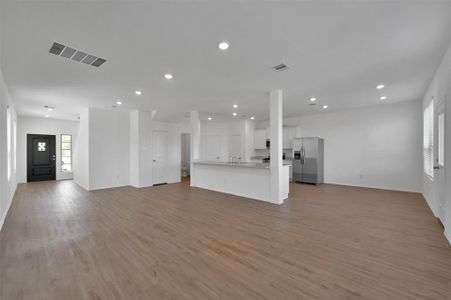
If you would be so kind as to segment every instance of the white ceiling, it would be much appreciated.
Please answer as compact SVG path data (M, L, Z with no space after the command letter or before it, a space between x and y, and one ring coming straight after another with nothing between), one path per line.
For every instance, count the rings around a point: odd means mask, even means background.
M157 110L157 120L179 120L188 110L198 110L207 115L232 115L232 104L239 104L238 115L255 115L259 120L268 118L268 91L275 88L284 89L284 117L322 112L321 105L329 104L328 111L380 104L379 96L383 94L392 102L420 99L451 39L451 1L394 1L274 2L240 1L229 2L151 1L15 1L7 0L2 2L1 13L2 60L3 72L20 114L44 116L44 105L57 107L51 117L75 120L81 108L85 106L110 108L119 98L124 103L120 109L134 109ZM54 41L106 58L107 62L98 69L49 54L48 50ZM270 67L283 62L291 68L283 72L273 72ZM219 50L216 45L223 40L230 41L230 48L225 52ZM316 107L307 106L312 95L319 99ZM172 81L165 80L163 75L168 72L175 74ZM381 92L374 87L383 82L387 87ZM136 89L144 91L141 97L133 95Z

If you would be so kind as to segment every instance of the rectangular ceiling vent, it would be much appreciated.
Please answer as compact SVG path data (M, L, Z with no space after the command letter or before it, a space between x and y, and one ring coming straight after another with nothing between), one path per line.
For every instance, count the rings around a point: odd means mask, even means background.
M91 55L79 50L70 47L59 43L54 42L49 51L49 53L69 59L82 63L96 67L100 67L104 63L106 62L106 59Z
M275 71L283 71L289 69L289 67L283 63L282 63L280 64L279 64L271 68Z

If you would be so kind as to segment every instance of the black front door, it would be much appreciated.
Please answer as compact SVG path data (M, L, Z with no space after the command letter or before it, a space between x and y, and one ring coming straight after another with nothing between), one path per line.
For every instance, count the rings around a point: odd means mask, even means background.
M27 134L27 182L33 181L54 180L56 179L56 160L55 135L43 135Z

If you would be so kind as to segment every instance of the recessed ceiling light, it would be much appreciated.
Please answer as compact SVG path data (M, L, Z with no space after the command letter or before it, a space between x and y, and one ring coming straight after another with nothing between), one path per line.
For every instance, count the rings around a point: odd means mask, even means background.
M252 120L254 120L256 118L252 116L252 117L249 118Z
M380 100L386 100L388 98L386 96L382 96L381 95Z
M378 85L375 87L378 89L382 89L386 86L382 84Z
M49 111L53 111L54 109L54 107L52 107L45 105L45 108Z
M327 109L328 107L328 105L323 105L323 109Z
M173 78L173 75L169 73L168 73L164 75L165 78L169 80Z
M208 117L208 120L212 120L212 117Z
M237 116L237 113L235 112L233 112L233 116Z
M47 118L51 117L47 114L44 116Z
M312 102L315 102L317 99L314 97L310 98L311 103Z
M116 104L118 105L122 105L122 102L121 101L117 101Z
M136 93L134 94L138 95L142 95L142 92L138 90L134 92Z
M228 43L224 41L220 43L219 42L218 48L222 50L227 50L229 47L229 43Z
M238 106L239 105L235 104L234 103L233 108L238 108Z

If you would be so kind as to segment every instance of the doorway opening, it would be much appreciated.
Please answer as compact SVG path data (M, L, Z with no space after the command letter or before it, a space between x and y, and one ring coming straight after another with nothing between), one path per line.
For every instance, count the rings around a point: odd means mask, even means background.
M55 180L56 178L56 135L49 135L27 134L27 181L30 182L34 181Z
M186 180L189 184L190 178L190 134L188 133L182 133L181 136L181 178L182 182L186 182Z

